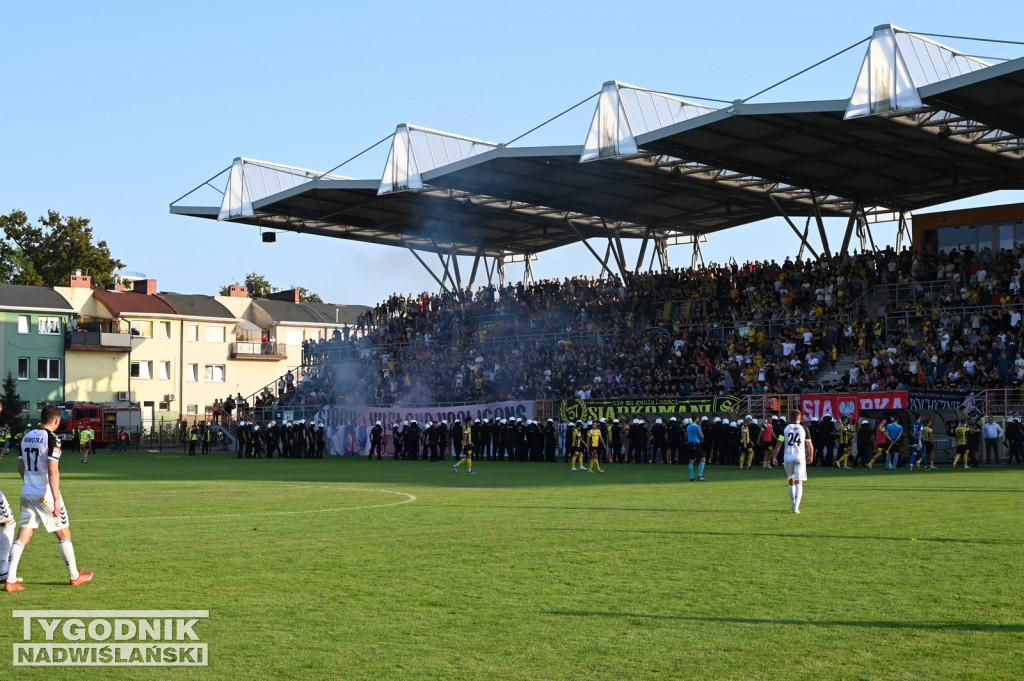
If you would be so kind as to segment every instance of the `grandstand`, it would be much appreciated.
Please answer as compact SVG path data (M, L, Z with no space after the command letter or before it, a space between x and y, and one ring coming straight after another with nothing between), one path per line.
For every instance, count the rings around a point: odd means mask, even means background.
M1021 249L914 253L901 247L914 211L1002 189L1024 189L1024 58L994 64L898 27L883 24L873 31L850 100L753 103L749 97L720 108L615 81L604 84L582 146L515 147L407 125L397 126L382 179L356 179L243 158L170 206L174 214L408 248L436 279L440 292L392 297L362 316L359 339L323 341L311 349L305 379L284 397L268 387L249 402L313 410L338 401L384 408L395 406L734 396L733 412L768 412L802 394L1005 390L1004 413L1020 410L1015 391L1024 378L1024 361L1019 359ZM781 216L801 242L796 260L703 265L700 244L717 231ZM598 276L536 282L530 264L540 253L582 241L602 266ZM885 220L899 223L897 248L876 249L870 227ZM691 267L672 269L667 250L678 243L692 246ZM847 223L839 249L829 243L823 222L838 217ZM226 187L216 203L203 204L197 192L222 180ZM525 262L524 282L505 282L504 265ZM625 259L623 238L641 241L636 266ZM468 279L460 269L459 256L473 259ZM429 266L423 253L437 255L441 270ZM814 221L821 243L809 238Z

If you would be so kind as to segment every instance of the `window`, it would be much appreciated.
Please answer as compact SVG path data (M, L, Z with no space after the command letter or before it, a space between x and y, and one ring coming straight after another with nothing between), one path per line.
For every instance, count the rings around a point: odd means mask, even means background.
M303 329L286 329L286 344L289 346L301 346L303 341Z
M205 330L205 338L206 342L225 342L225 326L221 325L206 325Z
M30 409L30 405L29 401L22 401L21 404L21 410L22 412L27 411Z
M38 317L38 333L44 335L59 335L61 332L61 321L59 317Z
M198 364L188 364L186 370L186 382L198 382Z
M30 315L18 315L18 334L30 334Z
M169 402L164 401L162 402L158 402L158 408L157 406L158 411L170 411Z
M152 338L153 332L153 325L151 321L130 321L129 324L131 335L144 338Z
M37 378L40 380L60 380L60 359L40 358L37 362Z
M186 415L198 415L198 405L191 404L186 406Z
M158 364L158 368L159 372L158 375L159 379L164 380L169 380L170 378L171 365L170 361L160 361Z
M194 323L189 323L191 324L186 324L186 340L193 342L198 341L198 324Z
M30 380L30 359L27 357L18 357L18 380Z
M152 361L132 361L130 369L130 375L132 378L145 379L152 379Z
M166 321L162 321L157 323L157 337L161 339L169 339L171 336L171 323Z
M225 365L205 365L205 382L225 382Z

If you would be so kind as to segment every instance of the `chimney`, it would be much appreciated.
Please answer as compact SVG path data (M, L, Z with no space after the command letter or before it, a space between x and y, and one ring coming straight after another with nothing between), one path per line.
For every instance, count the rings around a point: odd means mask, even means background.
M86 275L82 275L80 270L70 276L69 285L72 288L77 288L92 289L92 281L90 276Z
M228 289L228 297L248 297L248 290L246 286L231 285Z
M296 303L300 302L300 295L298 289L290 289L267 294L265 299L275 300L279 300Z
M157 281L154 279L141 279L135 281L133 285L133 292L148 295L154 295L157 291Z

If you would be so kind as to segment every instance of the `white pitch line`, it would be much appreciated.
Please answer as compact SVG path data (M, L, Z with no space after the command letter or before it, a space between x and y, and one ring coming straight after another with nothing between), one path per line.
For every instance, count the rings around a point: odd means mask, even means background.
M227 489L210 487L206 488L200 487L177 487L172 489L154 490L146 489L145 496L160 495L178 495L188 493L204 493L213 492L217 493L248 492L254 491L255 487L237 487ZM286 485L288 490L299 489L328 489L346 491L354 488L339 487L332 485L300 485L290 482L282 481L275 483L268 483L276 486ZM85 491L71 493L74 498L100 496L125 496L125 492L98 492ZM224 481L208 481L207 485L224 485L237 483Z
M133 516L110 518L89 518L76 520L75 523L90 522L105 522L129 520L182 520L232 518L239 517L243 518L308 514L371 509L401 505L416 501L417 497L411 494L387 490L377 490L357 488L346 488L347 491L352 491L399 495L407 498L401 501L393 503L320 509L315 509L300 511L286 511L253 513L198 515L164 516Z

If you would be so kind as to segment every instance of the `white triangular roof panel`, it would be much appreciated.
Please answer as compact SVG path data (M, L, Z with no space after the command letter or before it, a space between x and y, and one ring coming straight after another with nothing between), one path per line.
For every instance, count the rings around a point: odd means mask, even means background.
M377 195L425 188L421 174L496 148L497 144L400 123L395 132Z
M691 118L715 111L713 108L691 102L675 96L656 92L610 80L602 88L581 157L580 162L631 155L639 152L635 137Z

